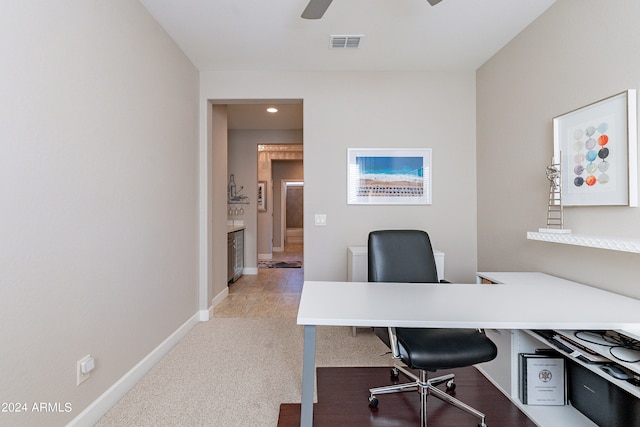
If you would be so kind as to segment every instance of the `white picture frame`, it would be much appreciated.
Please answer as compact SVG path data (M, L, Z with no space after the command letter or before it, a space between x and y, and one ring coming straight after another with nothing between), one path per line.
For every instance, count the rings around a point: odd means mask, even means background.
M266 196L267 198L266 190L266 181L260 181L258 182L257 191L257 207L259 212L266 212L267 208L267 203Z
M593 206L612 205L638 207L637 170L637 123L636 89L631 89L562 115L553 119L554 151L554 163L561 162L561 177L562 201L564 206Z
M355 205L430 205L432 201L431 180L431 148L425 148L415 149L411 148L399 149L373 148L348 148L347 172L348 180L347 203Z

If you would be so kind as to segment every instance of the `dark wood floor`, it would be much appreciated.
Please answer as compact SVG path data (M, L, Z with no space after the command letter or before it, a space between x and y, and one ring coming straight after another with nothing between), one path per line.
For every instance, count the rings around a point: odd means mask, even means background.
M399 393L379 396L379 406L375 410L368 407L368 388L391 384L389 368L317 368L318 403L314 405L314 427L339 426L377 427L390 426L418 426L420 422L418 393L412 392ZM456 397L485 414L488 427L535 427L534 423L530 420L474 367L446 371L456 373ZM428 427L477 426L479 419L430 396L428 400ZM281 404L278 427L297 427L300 423L300 404ZM405 377L401 375L399 380L404 381Z

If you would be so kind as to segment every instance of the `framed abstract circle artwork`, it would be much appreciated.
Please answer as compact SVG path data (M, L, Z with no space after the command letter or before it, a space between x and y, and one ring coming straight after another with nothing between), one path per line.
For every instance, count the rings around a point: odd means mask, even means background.
M561 163L561 181L563 205L568 206L619 205L638 206L637 169L637 111L635 90L628 90L557 117L553 119L554 141L554 163Z

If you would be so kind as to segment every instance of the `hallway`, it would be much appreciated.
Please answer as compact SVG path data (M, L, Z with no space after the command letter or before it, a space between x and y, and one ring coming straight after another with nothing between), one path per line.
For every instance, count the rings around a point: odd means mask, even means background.
M219 318L296 318L303 282L303 268L258 268L258 275L244 275L234 283L229 285L229 294L214 310L214 317ZM284 252L274 252L273 260L303 261L303 244L286 244Z

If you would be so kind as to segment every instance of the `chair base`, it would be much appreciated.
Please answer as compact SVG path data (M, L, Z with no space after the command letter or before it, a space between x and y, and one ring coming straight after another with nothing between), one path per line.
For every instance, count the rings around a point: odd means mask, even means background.
M419 370L419 377L408 370L401 366L395 365L393 369L401 372L409 378L414 380L413 382L387 386L372 388L370 390L369 407L377 407L377 399L375 395L409 391L419 391L421 402L421 427L427 427L427 396L431 395L464 411L481 419L477 427L487 427L485 420L485 414L457 399L437 388L437 386L443 383L447 383L447 390L451 390L455 389L454 374L449 374L430 379L427 379L427 371Z

